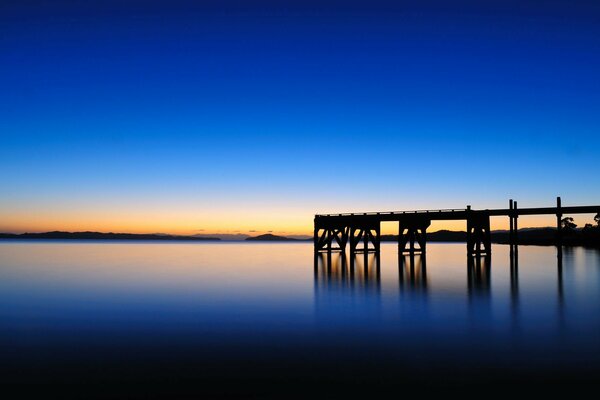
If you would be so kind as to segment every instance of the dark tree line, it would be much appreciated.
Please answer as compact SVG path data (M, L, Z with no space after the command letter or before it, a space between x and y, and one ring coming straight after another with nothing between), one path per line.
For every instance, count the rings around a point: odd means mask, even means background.
M566 217L561 220L561 228L566 231L572 231L578 226L574 223L574 219L571 217ZM599 213L594 216L594 218L595 226L590 223L586 223L583 229L584 230L600 229L600 213Z
M564 244L582 245L596 247L600 247L600 212L594 216L594 223L596 224L586 223L582 229L576 230L577 226L574 222L573 218L569 217L566 217L561 220L561 227L563 232Z

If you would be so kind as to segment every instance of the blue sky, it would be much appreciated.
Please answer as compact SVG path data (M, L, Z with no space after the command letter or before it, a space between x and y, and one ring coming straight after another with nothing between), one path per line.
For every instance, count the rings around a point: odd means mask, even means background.
M314 212L329 212L474 206L480 208L505 207L508 198L517 198L522 206L551 205L558 194L566 204L600 204L599 172L600 48L600 6L591 2L469 2L421 2L417 5L401 2L248 2L238 1L190 2L176 1L72 1L7 1L0 9L0 230L93 229L190 233L195 231L246 232L250 230L308 234Z

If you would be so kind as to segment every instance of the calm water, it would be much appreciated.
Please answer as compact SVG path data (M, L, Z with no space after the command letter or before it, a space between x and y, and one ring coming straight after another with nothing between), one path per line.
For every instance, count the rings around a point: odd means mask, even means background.
M306 388L329 384L332 389L363 382L373 387L399 382L465 384L477 377L477 382L493 382L499 379L537 381L592 382L600 367L600 252L581 248L565 249L561 262L552 247L520 246L517 260L511 264L508 246L494 245L492 258L469 264L464 244L429 244L427 258L399 259L394 244L384 244L379 262L371 255L366 266L362 255L353 261L336 256L318 258L316 269L311 243L230 243L2 241L0 245L0 320L1 380L12 383L71 383L148 385L157 383L241 394L270 389Z

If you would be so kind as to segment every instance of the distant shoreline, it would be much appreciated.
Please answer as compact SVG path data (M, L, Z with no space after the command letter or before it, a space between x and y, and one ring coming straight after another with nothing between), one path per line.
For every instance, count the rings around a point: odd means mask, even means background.
M215 237L201 237L177 235L145 234L117 233L85 232L69 232L53 231L55 232L33 233L14 234L6 233L0 233L0 239L13 239L36 240L48 239L69 240L133 240L156 241L219 241L222 239Z
M0 233L0 240L14 239L21 240L86 240L121 241L169 241L208 242L212 241L231 242L312 242L313 238L296 238L267 234L241 239L224 239L217 237L156 234L109 233L95 232L72 232L52 231L54 232L16 234L8 233ZM556 245L556 228L524 228L518 231L518 245L529 245L552 246ZM581 246L595 248L600 248L600 230L594 230L590 232L585 232L581 230L575 230L564 234L562 242L564 246ZM458 243L466 243L466 231L457 231L442 230L434 232L427 233L427 242ZM494 244L509 244L509 232L505 230L491 231L491 239ZM397 242L397 235L381 235L381 242Z
M557 229L549 227L542 228L524 228L517 231L517 245L556 246L556 241ZM572 247L579 246L591 248L600 248L600 229L594 228L588 232L581 229L563 232L562 243L563 246ZM467 239L467 235L465 231L455 231L441 230L435 232L427 233L427 242L449 242L466 243ZM510 244L509 230L497 230L491 232L491 242L497 244ZM397 241L397 235L382 235L382 242L393 242Z

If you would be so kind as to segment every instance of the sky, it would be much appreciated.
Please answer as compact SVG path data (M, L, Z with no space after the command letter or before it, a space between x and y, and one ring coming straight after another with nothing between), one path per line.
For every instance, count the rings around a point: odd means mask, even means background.
M180 234L243 233L311 234L314 213L453 208L507 208L509 197L519 201L519 207L552 206L559 194L565 205L600 204L600 2L568 1L437 2L333 1L130 1L51 1L3 0L0 4L0 232L78 231L83 230ZM520 227L553 225L554 217L521 218ZM433 225L438 228L463 229L464 222ZM493 228L507 228L508 220L492 220ZM591 216L575 218L580 225L591 220Z

